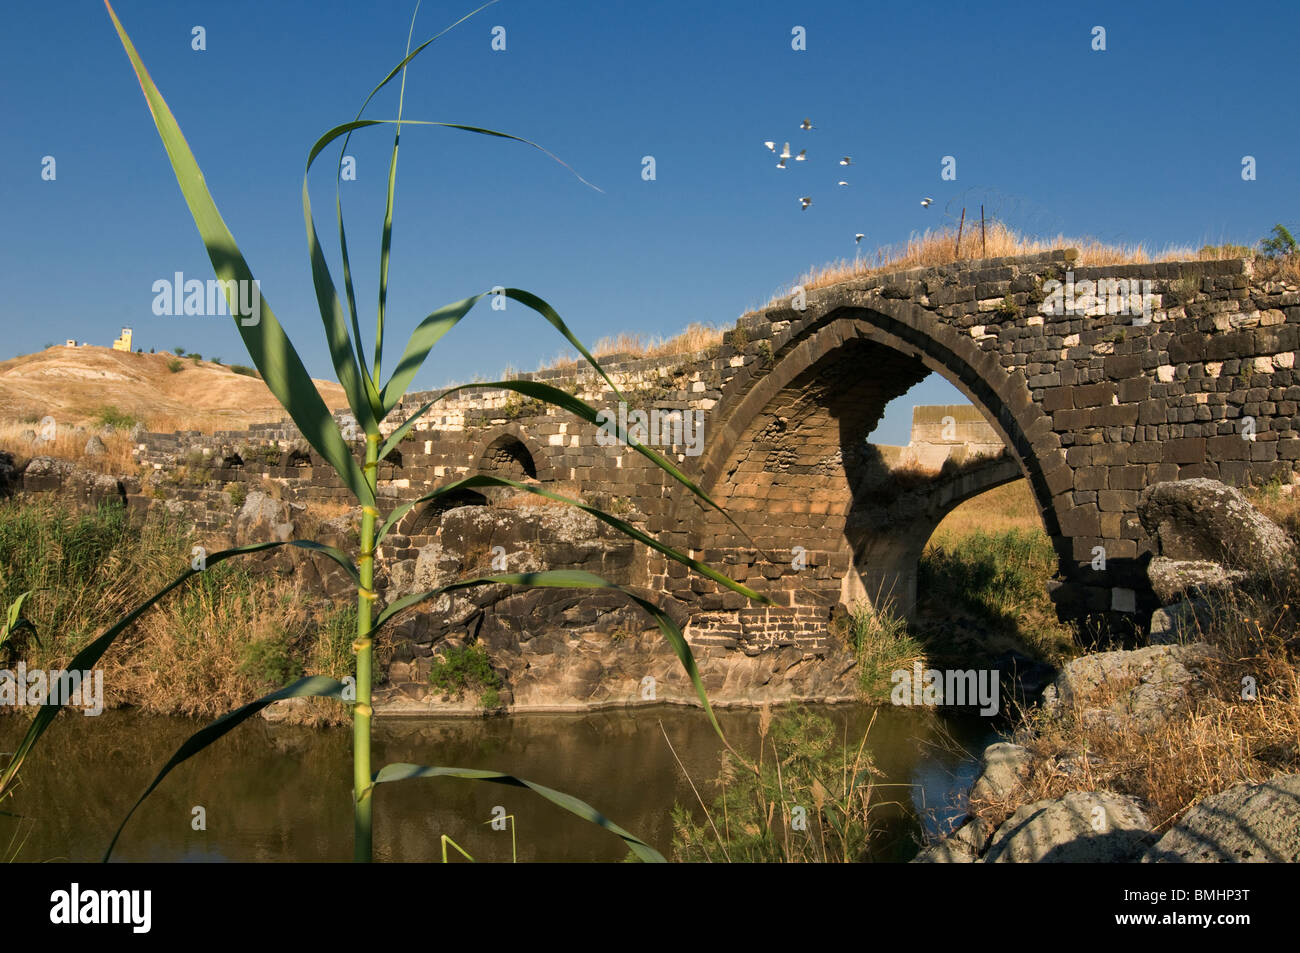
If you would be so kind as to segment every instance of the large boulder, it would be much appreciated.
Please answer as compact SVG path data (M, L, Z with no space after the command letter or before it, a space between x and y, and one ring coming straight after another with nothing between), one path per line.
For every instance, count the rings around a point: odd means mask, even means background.
M1043 706L1049 714L1059 717L1072 710L1081 718L1112 730L1135 729L1143 733L1161 724L1175 711L1184 706L1201 686L1199 667L1213 650L1206 644L1197 642L1189 645L1159 645L1128 651L1111 651L1083 656L1068 663L1052 685L1043 692Z
M1204 799L1195 806L1140 858L1145 863L1182 862L1300 862L1300 774L1279 775L1263 784L1243 783Z
M1294 570L1297 563L1296 546L1284 531L1252 506L1239 490L1214 480L1197 478L1156 484L1143 489L1138 502L1138 515L1143 527L1155 542L1155 555L1177 561L1194 561L1218 563L1229 568L1278 575Z
M1053 862L1058 863L1096 863L1133 862L1151 842L1151 826L1139 803L1133 798L1108 792L1081 792L1075 791L1057 799L1043 800L1023 806L997 829L983 859L987 863Z

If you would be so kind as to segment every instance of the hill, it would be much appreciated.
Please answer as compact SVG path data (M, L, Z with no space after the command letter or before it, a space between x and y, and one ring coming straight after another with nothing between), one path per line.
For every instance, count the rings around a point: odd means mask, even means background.
M261 379L236 373L228 366L178 357L169 353L143 354L87 345L71 348L59 346L0 362L0 421L33 423L46 416L53 416L59 424L88 425L108 407L142 422L153 431L239 429L252 423L281 419L287 415ZM329 408L347 407L347 401L339 384L316 379L316 386ZM178 371L170 369L177 360L181 365Z

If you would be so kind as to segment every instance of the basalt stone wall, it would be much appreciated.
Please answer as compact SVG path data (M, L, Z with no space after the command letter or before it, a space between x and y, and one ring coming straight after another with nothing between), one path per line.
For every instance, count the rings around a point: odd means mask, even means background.
M882 596L870 586L896 568L879 562L904 558L864 544L852 527L872 524L859 514L896 491L888 462L865 442L890 401L936 370L964 391L1030 483L1061 562L1056 601L1064 616L1114 612L1139 618L1153 606L1141 567L1151 547L1135 515L1138 492L1155 481L1205 476L1236 484L1294 476L1300 456L1300 379L1294 378L1300 288L1254 274L1246 261L1218 261L1079 268L1070 251L965 263L849 281L800 293L744 318L721 346L693 354L642 360L605 358L604 365L632 411L685 413L698 426L647 439L724 507L730 519L710 509L642 456L607 441L599 430L503 390L463 391L425 416L380 473L380 493L389 501L409 500L460 476L484 472L530 481L628 515L652 533L773 597L775 607L759 607L640 546L609 569L615 580L664 597L698 646L752 656L777 649L815 656L831 643L831 613L837 604ZM291 425L275 424L237 433L144 435L137 454L166 485L138 492L218 509L225 485L275 483L290 502L348 501L347 492ZM1149 314L1059 313L1048 282L1118 280L1147 281ZM442 511L491 499L465 496L415 507L388 538L380 554L394 563L413 560L437 538ZM591 368L581 365L517 376L549 383L617 416L618 398ZM433 395L411 395L392 415L394 426ZM966 497L948 487L943 500L950 508Z

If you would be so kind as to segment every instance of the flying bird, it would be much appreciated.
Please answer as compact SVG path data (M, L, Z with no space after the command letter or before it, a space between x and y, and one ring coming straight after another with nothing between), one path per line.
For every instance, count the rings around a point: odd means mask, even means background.
M922 207L928 208L930 204L934 201L931 198L927 197L921 200Z
M861 240L865 237L864 233L856 233L854 238L855 244L860 244Z
M789 143L787 141L784 145L783 150L780 154L780 159L787 159L791 158L790 147Z
M765 147L769 149L769 151L775 152L775 143L772 141L765 141L764 143Z
M777 169L786 169L786 161L783 157L777 164Z
M806 210L810 205L812 201L811 197L806 196L799 199L801 206L801 210Z
M805 118L800 125L801 130L810 130L816 127L812 126L811 119Z
M796 161L806 161L806 149L803 149L795 158Z
M848 182L844 180L840 180L838 183L839 186L848 186L849 184Z
M847 166L851 165L851 157L845 156L840 160L839 164L843 166Z

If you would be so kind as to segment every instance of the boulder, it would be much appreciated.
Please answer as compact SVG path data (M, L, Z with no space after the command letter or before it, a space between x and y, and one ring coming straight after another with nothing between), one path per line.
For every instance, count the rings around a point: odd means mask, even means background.
M249 492L234 521L234 534L236 542L240 544L273 541L286 541L292 538L294 528L290 519L287 505L259 490Z
M1168 605L1187 595L1198 596L1225 593L1247 579L1250 573L1239 569L1228 569L1216 562L1204 560L1176 560L1161 556L1152 559L1147 569L1148 578L1157 597L1163 605Z
M1138 802L1133 798L1108 792L1076 792L1058 798L1040 801L1023 806L997 829L983 859L987 863L1053 862L1058 863L1098 863L1131 862L1141 855L1151 841L1150 824Z
M1159 645L1133 650L1096 653L1073 660L1064 667L1054 683L1043 692L1043 707L1050 715L1059 716L1077 708L1080 718L1097 721L1114 731L1130 727L1144 733L1164 722L1172 712L1185 705L1200 686L1198 667L1212 652L1210 646L1200 642L1187 645Z
M120 481L111 476L95 472L72 462L39 455L31 459L23 470L22 479L23 489L29 492L55 492L65 494L81 501L97 505L116 501L125 504L125 491Z
M1140 858L1143 863L1232 862L1300 862L1300 774L1278 775L1263 784L1244 783L1205 798L1196 805Z
M1202 639L1213 623L1213 610L1209 603L1202 599L1180 601L1156 610L1152 615L1148 638L1148 645L1161 645L1178 644Z
M20 476L11 453L0 451L0 498L11 496L19 488Z
M99 456L106 453L107 449L102 439L98 436L92 435L85 444L84 451L87 456Z
M1253 573L1284 574L1295 569L1297 557L1295 545L1283 530L1253 507L1237 489L1215 480L1196 478L1187 480L1157 483L1143 490L1138 500L1138 515L1143 527L1155 543L1155 555L1178 561L1204 561L1220 563L1231 569L1243 569Z
M988 844L990 831L987 825L978 819L971 819L944 839L922 850L911 862L916 863L972 863L978 861L980 854Z
M1033 759L1029 751L1020 745L1001 742L987 747L983 754L983 769L970 791L970 801L1001 801L1012 795L1028 775Z

